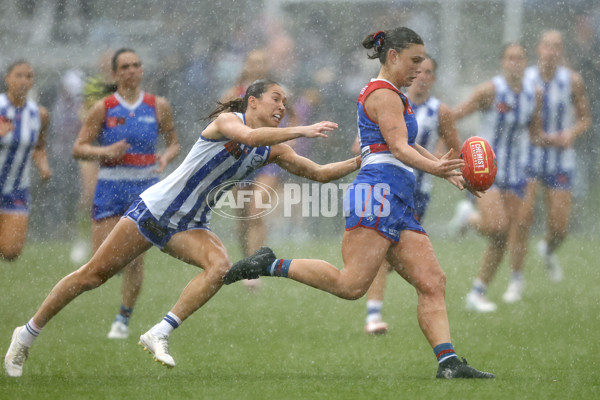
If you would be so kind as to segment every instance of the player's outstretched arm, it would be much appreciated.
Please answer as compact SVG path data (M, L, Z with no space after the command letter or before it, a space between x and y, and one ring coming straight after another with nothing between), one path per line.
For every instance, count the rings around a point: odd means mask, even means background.
M272 147L270 161L275 163L287 171L296 175L320 182L327 182L338 179L356 170L360 167L361 160L359 155L344 161L336 162L323 165L318 164L309 159L298 155L289 145L281 144Z

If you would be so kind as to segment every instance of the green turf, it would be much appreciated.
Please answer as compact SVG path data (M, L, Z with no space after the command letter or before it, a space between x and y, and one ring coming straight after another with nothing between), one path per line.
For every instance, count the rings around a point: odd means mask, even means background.
M416 322L416 296L413 289L396 275L390 278L383 314L391 329L386 337L367 337L363 332L365 300L349 302L284 279L264 279L260 293L251 294L239 283L226 288L171 336L171 351L179 365L171 371L157 364L137 344L137 337L166 314L196 270L153 250L148 253L145 285L132 321L132 337L124 341L110 341L105 338L119 303L119 277L75 300L48 325L32 348L22 378L0 377L0 399L142 399L146 398L257 399L436 399L441 398L496 399L600 399L600 308L598 260L600 240L572 236L558 254L566 269L566 281L551 285L536 254L528 255L527 289L522 303L507 307L499 301L508 279L505 264L490 289L490 298L500 304L497 312L486 316L464 311L463 299L477 270L485 242L473 234L459 242L433 237L434 246L448 277L447 301L455 349L476 367L498 374L494 381L436 381L436 361ZM65 244L31 244L17 263L0 263L2 322L0 329L0 352L6 351L13 328L28 320L56 281L74 268L65 259L69 249ZM276 246L277 253L290 257L317 257L340 263L339 237L328 243ZM240 257L235 246L231 246L233 259Z

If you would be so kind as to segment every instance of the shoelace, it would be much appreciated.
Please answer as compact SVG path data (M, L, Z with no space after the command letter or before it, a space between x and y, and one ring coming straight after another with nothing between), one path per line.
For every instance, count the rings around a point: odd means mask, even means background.
M17 348L14 355L13 360L13 364L19 365L23 365L28 356L28 349L27 347L16 342L16 346Z
M158 337L157 339L160 349L163 353L169 354L169 343L166 337Z

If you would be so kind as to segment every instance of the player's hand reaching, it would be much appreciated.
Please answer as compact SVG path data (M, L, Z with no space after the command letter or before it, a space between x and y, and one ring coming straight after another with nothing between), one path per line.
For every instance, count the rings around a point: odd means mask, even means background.
M321 121L321 122L311 125L303 127L304 128L302 131L304 137L312 138L317 137L322 137L327 138L328 136L325 132L333 131L338 128L338 124L334 122L328 121Z

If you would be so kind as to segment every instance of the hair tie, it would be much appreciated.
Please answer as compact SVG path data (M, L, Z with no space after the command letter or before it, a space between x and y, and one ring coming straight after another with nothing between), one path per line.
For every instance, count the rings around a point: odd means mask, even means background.
M377 31L373 36L374 43L374 47L375 51L379 52L380 49L383 44L383 41L385 37L385 32L383 31Z

